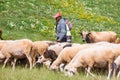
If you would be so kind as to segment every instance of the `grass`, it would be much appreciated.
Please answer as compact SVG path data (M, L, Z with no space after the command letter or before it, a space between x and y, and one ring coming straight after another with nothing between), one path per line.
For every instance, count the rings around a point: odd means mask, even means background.
M79 34L79 32L83 30L94 31L113 31L117 33L120 38L120 8L119 3L120 5L120 0L59 0L10 0L0 0L0 27L3 31L3 39L8 40L8 39L12 40L26 38L33 40L31 41L42 40L50 40L55 41L56 36L55 38L54 25L55 21L52 16L57 12L62 12L63 16L63 17L67 18L71 21L73 25L72 34L72 42L78 43L82 43L82 40ZM10 65L4 69L5 70L0 69L0 80L49 80L93 80L93 78L91 77L86 78L84 72L79 72L81 73L70 78L65 76L63 73L50 71L44 67L40 68L41 69L35 68L31 70L18 66L17 67L14 72L13 70L12 72ZM101 80L105 80L106 78L106 74L100 73L101 74L96 76ZM99 74L97 71L95 74Z
M22 0L18 1L14 0L1 0L0 3L0 28L3 29L3 38L6 39L13 39L28 38L34 41L35 40L41 40L45 39L50 40L55 40L55 36L54 25L55 21L52 16L57 12L62 12L63 16L63 17L67 18L71 21L73 25L72 34L73 38L72 41L75 42L81 43L82 42L80 37L79 32L83 30L94 31L113 31L119 34L117 35L120 36L120 16L119 18L120 12L119 14L120 5L119 7L120 1L118 0L75 0L63 0L59 1L53 0L28 0L26 1Z
M7 68L1 69L0 70L0 75L1 73L0 78L0 80L89 80L87 79L92 80L94 80L94 78L90 76L86 77L86 74L82 71L78 72L80 73L75 75L71 77L69 77L65 76L64 73L60 72L55 72L50 70L45 66L38 68L35 67L34 69L30 70L28 69L30 68L26 68L19 66L18 65L14 71L13 71L11 67L9 66L5 67ZM107 80L107 74L106 74L107 72L104 73L102 72L97 73L99 72L93 72L99 80ZM114 78L115 79L110 79L113 80L118 80Z

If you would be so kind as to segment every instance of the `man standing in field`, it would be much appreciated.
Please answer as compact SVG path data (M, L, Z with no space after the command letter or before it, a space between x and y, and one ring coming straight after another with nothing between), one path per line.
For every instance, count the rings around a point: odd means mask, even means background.
M67 37L66 32L67 34L66 22L62 17L62 15L59 11L54 17L56 21L56 28L55 29L57 38L57 42L67 42Z

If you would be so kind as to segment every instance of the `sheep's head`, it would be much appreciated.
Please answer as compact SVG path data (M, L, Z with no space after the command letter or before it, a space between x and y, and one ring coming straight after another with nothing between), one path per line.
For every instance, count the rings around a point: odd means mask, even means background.
M39 56L37 61L35 62L41 64L46 61L48 61L47 57L46 59L42 54L41 56Z
M0 59L3 59L1 60L5 59L5 55L3 55L3 54L0 50Z
M86 42L86 35L89 33L86 31L82 31L81 33L80 31L81 38L82 36L82 41L85 42Z
M73 67L69 66L66 66L64 69L64 71L65 75L70 77L77 73L77 69Z
M52 64L50 67L50 70L57 71L58 71L58 66Z
M94 38L95 38L90 31L86 36L86 42L89 43L94 43Z

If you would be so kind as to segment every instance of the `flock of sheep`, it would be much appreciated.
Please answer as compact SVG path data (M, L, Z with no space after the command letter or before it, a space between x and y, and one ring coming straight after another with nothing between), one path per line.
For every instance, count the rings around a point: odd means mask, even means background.
M72 76L77 73L82 67L87 72L87 76L90 75L95 78L97 77L91 72L92 67L93 68L104 68L108 69L108 74L107 79L111 79L110 78L112 74L115 78L116 74L118 79L120 75L120 71L118 71L120 66L120 41L115 32L105 31L107 32L84 32L80 33L83 39L83 41L88 42L84 44L74 43L69 43L65 42L63 43L59 43L52 41L32 41L28 39L12 40L0 40L0 63L3 63L3 67L1 68L5 68L6 64L8 63L12 64L13 71L15 68L16 63L22 64L22 60L25 60L25 63L30 65L30 69L32 69L35 65L40 64L46 64L49 69L52 70L59 70L63 72L64 72L64 74L68 76ZM46 63L49 62L48 64Z

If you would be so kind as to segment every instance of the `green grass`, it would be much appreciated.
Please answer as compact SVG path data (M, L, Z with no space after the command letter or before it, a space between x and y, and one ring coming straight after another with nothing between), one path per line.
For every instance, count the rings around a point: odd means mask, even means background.
M79 33L81 30L96 31L115 31L120 37L120 15L119 10L120 12L120 5L119 7L120 1L120 0L59 0L26 0L28 1L22 0L0 0L0 28L4 29L3 30L3 38L6 39L15 39L28 38L32 40L41 40L45 39L50 40L55 40L55 36L54 25L55 21L52 16L55 15L56 12L62 12L63 16L63 17L67 18L71 21L73 25L72 34L73 38L72 41L82 43Z
M31 70L28 69L30 68L26 68L19 66L18 65L14 71L13 71L11 67L9 66L5 67L7 68L1 69L0 70L0 75L1 73L0 78L0 80L89 80L87 79L92 80L94 80L94 78L90 76L86 77L86 76L85 72L81 71L80 70L79 74L73 75L75 76L69 77L65 76L64 73L60 72L55 72L50 70L44 66L39 68L34 68ZM103 73L104 72L93 72L99 80L107 80L107 72ZM118 80L114 78L114 79L112 78L111 80Z
M120 0L0 0L0 27L3 31L3 39L12 39L10 40L26 38L33 40L31 41L40 40L50 40L55 41L56 36L55 38L54 25L55 21L52 16L57 12L62 12L63 16L63 17L67 18L71 21L73 25L72 34L72 42L81 43L82 43L81 36L80 38L79 32L83 30L94 31L115 31L118 35L120 38L120 8L119 3L120 5ZM92 80L94 79L91 77L86 78L84 73L81 72L79 75L76 75L70 78L66 77L63 73L51 71L45 68L44 67L39 69L35 68L30 71L29 69L25 69L22 67L18 66L15 71L12 71L10 66L4 69L5 70L0 69L0 80L49 80L89 80L87 79ZM106 73L104 76L101 72L101 76L100 80L105 80L106 78Z

